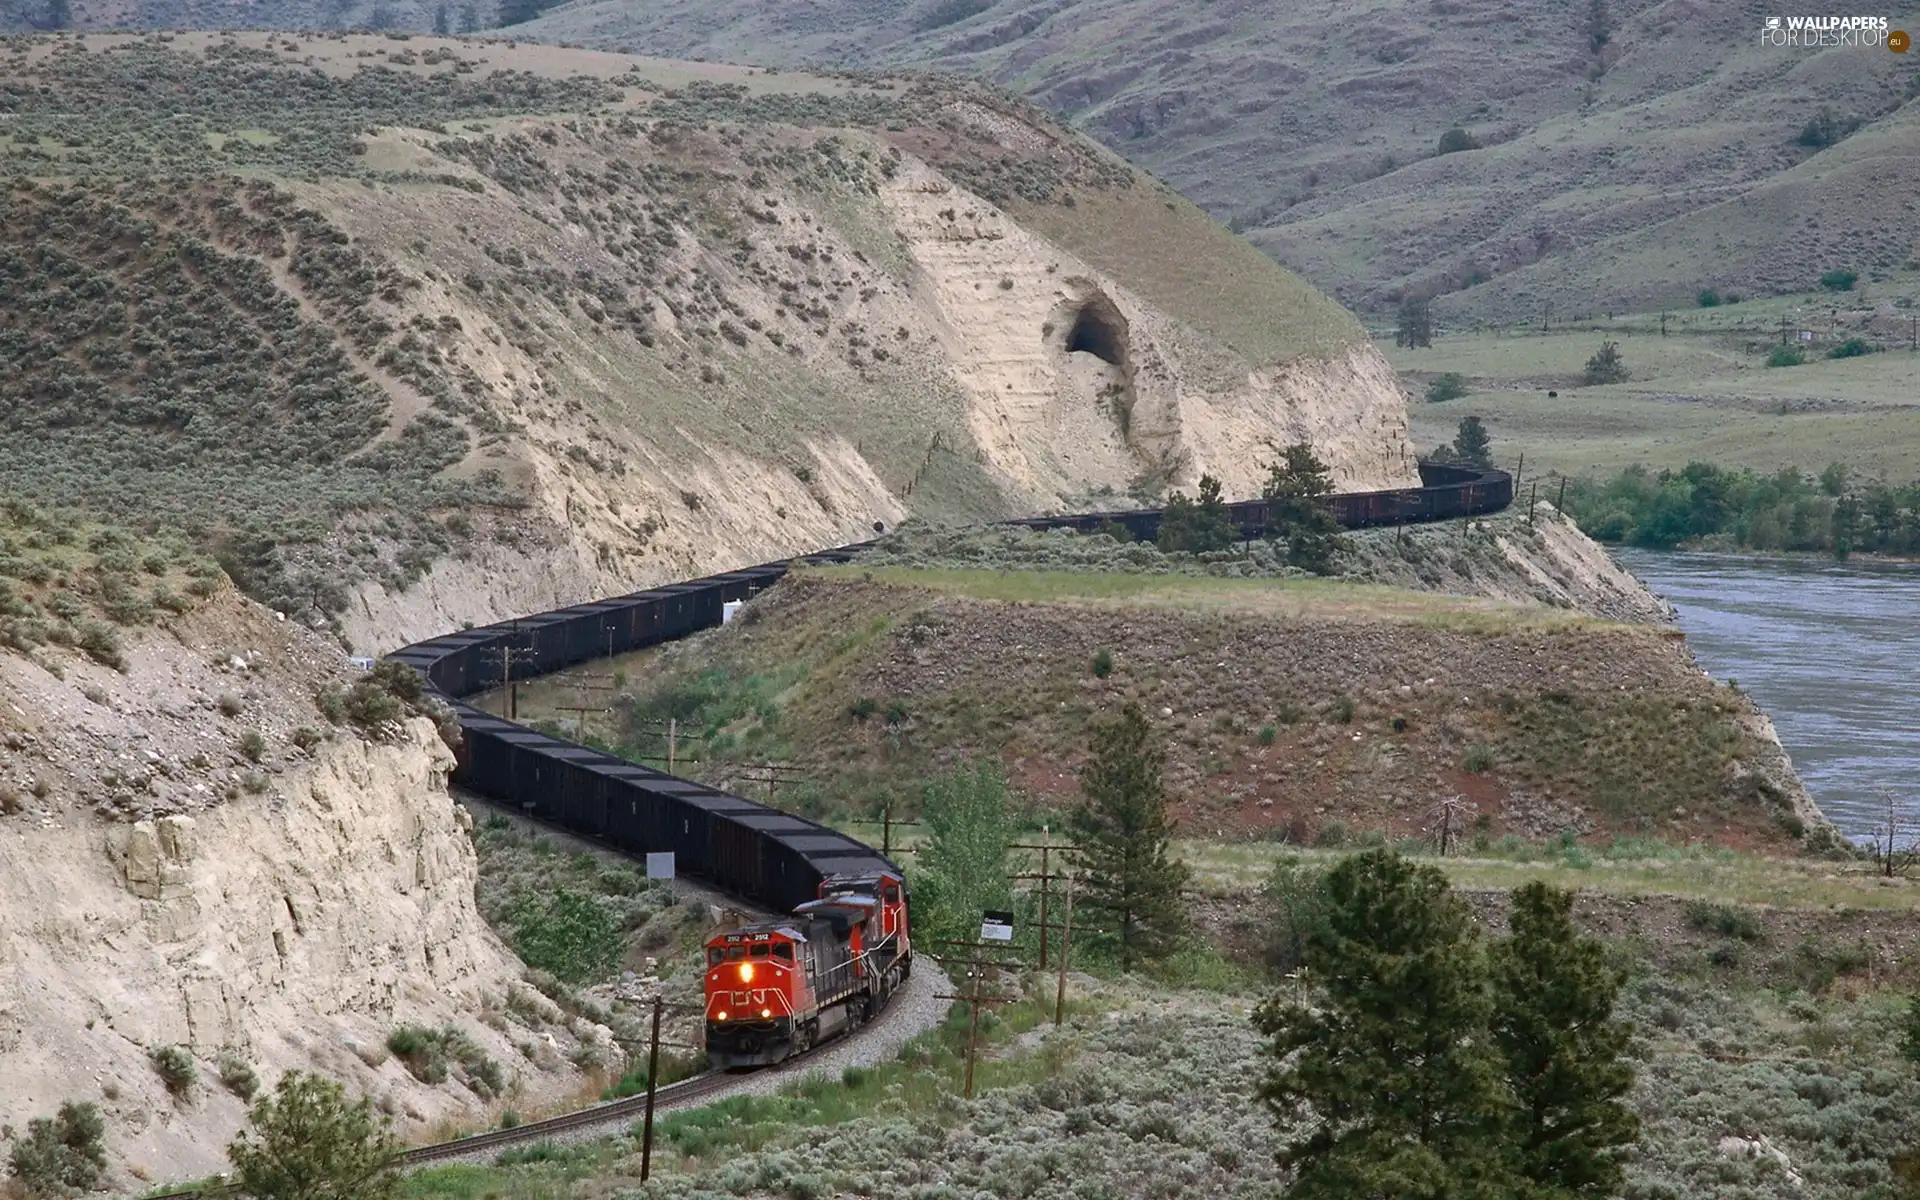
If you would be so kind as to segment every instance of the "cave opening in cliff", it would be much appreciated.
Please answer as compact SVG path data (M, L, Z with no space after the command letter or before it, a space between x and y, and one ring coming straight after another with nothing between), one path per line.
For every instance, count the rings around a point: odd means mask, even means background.
M1125 319L1105 296L1096 296L1080 306L1074 315L1065 343L1067 351L1088 353L1114 366L1125 367L1127 355Z

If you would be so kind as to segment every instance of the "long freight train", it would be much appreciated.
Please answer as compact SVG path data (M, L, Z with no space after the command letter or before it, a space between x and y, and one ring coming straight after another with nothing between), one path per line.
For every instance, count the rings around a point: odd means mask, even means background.
M707 1038L711 1057L723 1066L775 1062L871 1017L912 969L907 891L897 865L858 840L811 821L513 723L465 703L463 698L500 686L505 661L520 680L669 641L721 623L726 605L748 599L776 583L793 565L847 562L870 543L857 544L448 634L409 646L387 657L412 665L453 707L465 733L454 778L463 787L629 854L673 851L677 871L790 918L716 937L709 945ZM1422 463L1422 488L1336 495L1330 502L1341 525L1350 528L1424 522L1499 511L1512 501L1512 479L1503 472ZM1025 527L1091 529L1110 521L1143 538L1156 536L1158 510L1036 518L1014 522ZM1229 505L1231 518L1247 537L1257 535L1267 518L1264 500Z

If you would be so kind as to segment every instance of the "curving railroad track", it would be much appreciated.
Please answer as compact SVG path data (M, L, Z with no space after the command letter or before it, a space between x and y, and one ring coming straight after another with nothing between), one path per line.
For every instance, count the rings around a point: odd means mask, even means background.
M444 635L387 655L416 668L458 715L464 735L454 782L523 814L629 855L672 850L678 870L754 905L785 912L815 896L824 877L898 868L870 846L817 823L515 724L465 702L512 679L526 680L599 658L670 641L725 622L735 606L775 583L794 565L846 562L873 543L860 543ZM1338 523L1347 529L1421 523L1496 512L1512 504L1514 482L1506 472L1421 463L1422 487L1339 494L1329 501ZM605 1103L554 1118L406 1151L401 1160L408 1168L456 1160L632 1120L644 1107L644 1096ZM1006 524L1087 531L1111 523L1149 540L1158 532L1159 509L1029 518ZM731 1077L713 1072L657 1090L656 1110L684 1107L730 1089ZM1228 505L1229 517L1245 537L1260 536L1268 519L1264 499ZM230 1186L172 1193L152 1200L237 1194ZM804 1073L815 1050L773 1070ZM883 1026L884 1015L849 1037Z

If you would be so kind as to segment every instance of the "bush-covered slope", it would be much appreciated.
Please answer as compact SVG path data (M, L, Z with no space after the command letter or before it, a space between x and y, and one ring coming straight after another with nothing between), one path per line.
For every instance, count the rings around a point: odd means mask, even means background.
M1563 315L1680 303L1708 284L1752 293L1802 289L1833 265L1886 273L1910 261L1917 226L1902 202L1917 152L1909 61L1882 48L1785 49L1759 45L1765 6L1677 0L1616 0L1604 5L1471 0L1351 7L1167 0L928 0L901 6L842 0L797 12L733 0L642 5L575 0L523 29L531 37L779 65L927 66L968 72L1015 88L1169 180L1204 208L1349 305L1373 311L1407 288L1469 289L1449 304L1452 312L1506 320L1537 318L1544 303ZM1841 143L1825 150L1800 139L1823 116Z
M167 34L17 39L0 48L0 277L16 301L0 318L0 476L57 503L187 531L254 596L367 647L849 537L907 514L972 520L1158 487L1207 469L1250 491L1269 443L1317 436L1349 488L1397 481L1405 413L1397 382L1349 316L1155 183L1030 107L962 81L825 78L522 45L369 35Z
M991 560L960 569L850 568L795 575L750 607L751 619L669 651L628 680L631 713L615 738L629 754L656 754L668 716L689 733L681 762L710 777L755 780L754 762L795 764L814 790L783 788L780 801L861 817L913 805L918 780L965 757L996 760L1044 807L1072 802L1092 720L1130 700L1144 705L1168 743L1168 789L1190 836L1285 836L1300 842L1370 830L1391 837L1421 836L1448 795L1465 796L1485 834L1536 838L1634 833L1771 846L1791 845L1817 818L1749 700L1704 678L1671 631L1601 622L1552 609L1346 583L1015 569Z

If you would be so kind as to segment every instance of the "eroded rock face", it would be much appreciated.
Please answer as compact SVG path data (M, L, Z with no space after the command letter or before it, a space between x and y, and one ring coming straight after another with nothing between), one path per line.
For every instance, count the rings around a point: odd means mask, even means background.
M219 1169L225 1144L243 1120L242 1102L219 1086L220 1061L229 1057L253 1066L266 1087L285 1069L321 1070L421 1121L486 1116L484 1101L458 1084L427 1088L376 1049L357 1057L352 1047L381 1047L396 1023L455 1024L537 1091L553 1085L519 1054L501 1010L521 967L479 917L472 895L478 868L467 832L470 819L444 788L453 759L429 722L415 719L392 745L340 738L319 746L311 763L277 777L271 788L201 812L109 825L89 817L0 826L0 1118L19 1127L68 1099L95 1100L106 1110L112 1158L160 1178ZM151 1047L185 1045L197 1060L200 1082L184 1100L169 1096L148 1060Z

